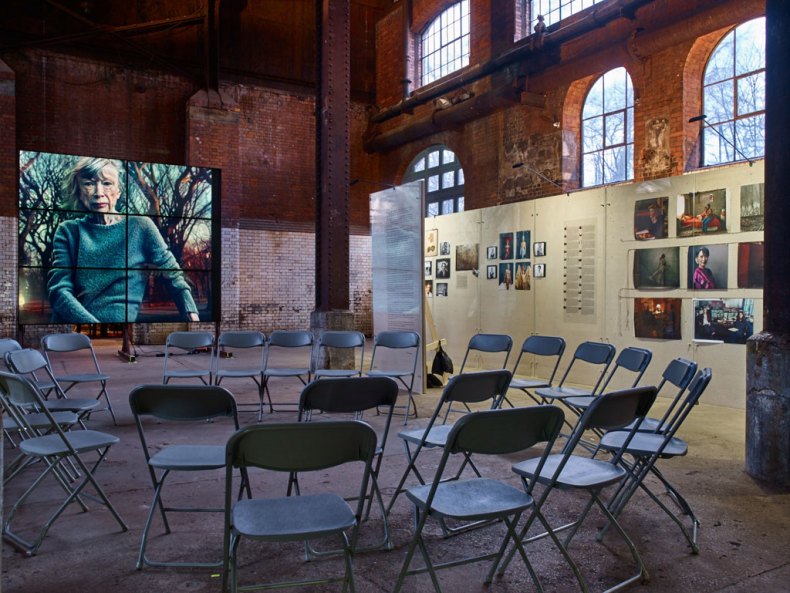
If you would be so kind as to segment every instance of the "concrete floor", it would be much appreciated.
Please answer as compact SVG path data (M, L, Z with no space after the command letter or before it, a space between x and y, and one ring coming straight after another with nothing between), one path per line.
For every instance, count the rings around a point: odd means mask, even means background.
M702 523L699 533L700 555L692 555L678 530L643 492L636 495L621 518L640 551L651 574L651 583L633 588L656 593L790 591L790 556L787 544L790 525L790 494L755 482L743 472L744 411L702 404L693 413L679 434L690 442L689 456L663 462L663 471L692 504ZM55 523L36 557L28 558L3 545L2 590L6 593L136 592L220 591L217 569L135 569L136 554L152 491L139 441L128 407L127 394L135 384L161 381L162 358L156 356L162 347L141 347L136 364L123 363L115 354L117 342L97 342L102 369L112 375L111 394L120 425L113 426L108 414L94 414L89 427L110 432L121 438L97 475L130 529L122 533L107 511L95 505L88 514L73 506ZM173 533L164 536L160 520L155 518L148 552L157 558L214 560L221 558L221 514L182 515L172 519ZM303 563L300 545L248 545L242 549L241 583L262 579L275 580L343 572L337 558ZM631 573L630 555L613 533L602 544L594 541L594 526L602 524L601 516L594 512L570 547L593 591L601 591ZM412 512L407 498L399 497L390 518L395 550L360 553L354 562L358 591L392 591L412 530ZM535 590L522 563L513 561L505 576L487 588L482 582L489 566L482 563L442 571L439 577L445 592L480 591L511 593ZM224 486L222 471L173 476L165 493L170 504L210 501L210 505L221 506ZM566 565L548 542L529 544L527 551L548 592L579 591ZM497 544L503 529L498 524L444 540L433 526L428 546L438 560ZM165 442L224 442L229 428L220 422L193 427L151 426L151 435ZM405 454L396 433L403 419L394 419L394 431L386 448L380 482L386 497L390 496L405 467ZM251 381L226 382L241 405L241 424L255 423L256 391ZM574 494L554 493L545 515L557 522L571 516L585 501ZM50 510L63 493L50 479L34 498L36 505ZM284 380L275 384L275 400L297 402L300 384L294 380ZM486 460L484 467L499 479L513 480L511 458ZM33 468L7 485L5 502L12 501L35 474ZM416 397L422 420L429 416L437 400L438 389ZM372 541L380 532L381 520L375 511L362 530L363 541ZM282 412L265 415L264 423L295 421L295 406L281 406ZM277 477L255 482L256 492L283 492L284 482ZM432 590L428 576L408 577L404 591ZM19 527L35 525L37 514L30 504L19 514ZM177 362L186 366L205 363L205 355L181 356ZM421 456L421 467L431 467L440 456L434 451ZM339 584L309 589L316 591L340 591ZM661 369L653 369L646 374L647 381L656 379ZM382 427L382 417L367 418L377 429ZM333 482L345 485L353 481L345 474ZM714 377L710 390L733 388L716 382ZM510 392L513 402L527 405L527 400Z

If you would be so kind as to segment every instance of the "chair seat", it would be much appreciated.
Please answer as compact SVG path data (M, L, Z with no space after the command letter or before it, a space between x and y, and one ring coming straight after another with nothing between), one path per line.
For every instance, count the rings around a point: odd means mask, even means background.
M76 412L88 412L98 407L100 402L95 399L71 398L60 398L48 400L44 402L47 409L53 412L63 411Z
M547 388L551 385L545 379L535 378L520 378L514 377L509 384L509 389L526 389Z
M154 454L149 461L150 466L163 470L167 469L179 471L197 471L221 468L225 466L225 445L171 445Z
M453 425L439 425L431 428L425 440L424 446L429 447L442 447L446 444L448 436L451 430ZM425 428L419 429L404 430L399 432L398 436L404 440L418 445L422 440L425 433Z
M23 440L19 445L21 451L28 455L37 457L68 454L69 450L59 434L51 434ZM71 446L79 453L96 449L116 444L121 439L111 434L90 430L79 430L65 433L66 438Z
M233 378L259 377L261 374L261 368L250 368L244 369L238 368L240 369L221 369L216 371L215 376L218 378L226 377Z
M523 490L493 479L478 478L462 481L451 481L440 484L431 505L430 514L441 519L446 517L469 521L484 520L515 514L529 508L534 502L533 498ZM406 493L413 503L424 509L432 485L428 484L411 488Z
M340 377L355 377L359 376L359 371L354 369L318 369L314 374L314 378L325 377L335 378Z
M646 417L640 422L638 430L643 432L661 432L666 429L666 425L664 422L663 426L660 419ZM624 429L629 430L633 427L633 423ZM660 431L659 428L663 429Z
M209 370L194 369L196 370L169 370L165 373L165 377L173 377L186 378L206 376L211 375Z
M561 488L585 488L602 487L619 481L626 474L625 470L606 461L577 456L573 455L569 458L557 480L556 487ZM537 480L543 484L549 483L564 455L556 454L548 456ZM512 470L522 476L534 476L540 458L534 458L513 465Z
M84 382L107 381L111 378L109 375L98 373L84 373L80 374L71 374L59 376L56 376L56 380L60 383L79 383Z
M46 414L38 412L25 415L25 419L30 426L34 429L41 430L51 428L52 424ZM77 423L78 419L77 415L71 411L58 411L51 414L56 423L62 426L70 426ZM3 417L3 430L9 430L14 431L19 430L18 424L11 417Z
M372 377L389 377L394 378L398 377L411 376L413 371L409 370L399 370L395 369L386 371L373 369L367 372L366 375Z
M642 432L637 432L628 445L626 452L630 454L642 456L655 454L665 441L665 436L661 434ZM628 435L628 431L613 431L605 434L601 440L600 447L609 450L619 449L622 445ZM665 458L687 455L688 447L686 442L678 438L672 438L662 452L661 456Z
M308 374L309 370L308 368L267 368L264 373L265 376L274 377L288 377L306 375Z
M591 391L575 388L563 386L564 387L553 387L538 389L534 392L538 396L547 399L563 399L568 397L581 396L589 396Z
M232 524L235 532L247 537L269 541L292 541L308 538L316 538L334 534L353 527L356 522L354 513L345 500L340 496L328 493L313 495L284 497L272 499L262 499L240 500L234 505L232 513Z
M575 408L586 409L594 400L596 396L573 396L573 397L564 398L563 402L568 405Z

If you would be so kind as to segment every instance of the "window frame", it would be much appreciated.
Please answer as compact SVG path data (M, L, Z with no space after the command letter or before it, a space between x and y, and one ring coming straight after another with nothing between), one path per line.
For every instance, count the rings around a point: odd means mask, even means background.
M423 30L417 37L417 41L419 50L417 63L419 70L417 78L421 87L429 85L452 73L469 66L471 51L471 19L470 0L459 0L443 10L425 26ZM453 28L458 23L458 35L443 40L446 31ZM449 60L450 50L456 43L460 48L460 54L454 55L453 60ZM427 63L434 57L438 58L435 66L428 70ZM461 62L455 68L449 69L450 65L455 62ZM435 49L431 42L438 37L438 43ZM456 9L459 11L458 18L454 18ZM467 24L464 31L464 20Z
M464 196L465 180L463 167L456 153L443 144L436 144L428 147L418 153L408 165L403 181L408 182L422 179L425 180L425 217L438 216L464 211ZM429 178L437 176L438 189L429 192ZM453 186L444 187L444 176L449 173L453 173ZM438 161L436 165L430 166L429 159L432 153L438 153ZM449 201L452 205L452 212L443 211L443 205L447 205ZM437 213L431 213L431 205L437 205ZM419 170L415 170L422 160L423 167ZM452 154L452 160L447 160L448 154Z

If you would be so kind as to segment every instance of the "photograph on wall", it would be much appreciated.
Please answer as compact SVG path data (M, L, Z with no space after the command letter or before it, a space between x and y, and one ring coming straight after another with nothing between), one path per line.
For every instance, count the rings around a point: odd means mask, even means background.
M489 260L493 260L497 259L497 246L493 245L495 246L488 246L486 252L488 261Z
M634 251L633 282L636 289L661 289L680 288L679 260L680 262L679 247L668 247L665 248L638 249Z
M488 265L487 268L487 273L486 275L487 279L496 279L497 277L497 266L495 265Z
M499 283L498 285L500 289L509 290L513 284L513 263L500 263L498 273L499 271Z
M425 260L424 265L424 273L425 277L431 277L433 272L433 261L431 260Z
M764 285L764 246L763 242L738 243L738 265L737 269L738 279L738 288L747 288L762 289Z
M439 255L445 256L449 256L451 247L449 242L441 242L440 244L440 248Z
M435 275L436 278L445 279L450 278L450 258L441 258L436 260L436 264Z
M438 253L438 229L431 229L426 231L425 236L425 257L435 257Z
M639 240L661 239L668 237L668 226L667 217L668 197L660 197L646 200L640 200L635 203L634 216L634 239Z
M728 285L728 247L725 243L717 245L699 245L688 247L688 265L687 288L698 290L726 289Z
M212 321L219 310L215 288L219 281L212 260L219 253L215 238L214 200L218 198L217 172L209 168L26 151L19 151L19 175L18 296L20 324L67 323L71 324Z
M443 283L437 282L436 285L436 296L439 297L447 297L448 295L448 285L447 283Z
M517 250L516 257L520 259L530 258L530 249L531 235L530 231L518 231L516 234L516 242Z
M740 186L740 214L741 218L740 225L741 231L764 231L764 183Z
M542 257L546 255L546 242L535 242L533 249L534 249L533 254L536 257Z
M721 233L726 232L726 215L727 209L725 188L708 191L684 194L677 196L677 237L686 237L695 235Z
M531 263L528 261L515 262L515 271L514 286L515 290L531 290Z
M457 245L456 250L455 267L456 271L464 271L477 270L479 265L479 244L465 244L463 245Z
M748 339L754 332L754 299L693 299L694 315L694 341L709 341L739 344L745 344Z
M636 298L634 302L634 329L636 338L671 340L681 340L681 307L682 299L676 298Z
M540 263L536 263L533 267L533 274L534 278L546 278L546 264Z
M514 259L514 233L511 232L507 233L501 233L500 236L500 245L499 243L500 258L504 260L509 260Z
M425 283L425 296L428 297L433 297L433 280L426 280Z

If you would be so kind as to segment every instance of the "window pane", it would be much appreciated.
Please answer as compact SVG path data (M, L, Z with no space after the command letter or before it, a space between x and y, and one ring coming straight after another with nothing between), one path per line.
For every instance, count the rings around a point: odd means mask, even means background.
M714 128L705 128L703 132L704 152L704 162L707 164L717 164L734 160L734 151L731 146L730 142L734 142L734 128L731 122L719 125ZM722 136L718 135L715 130L718 130Z
M415 172L419 172L424 170L425 168L425 160L424 158L420 158L414 165L412 170Z
M765 136L764 131L765 127L764 114L736 121L736 136L738 139L738 146L745 155L749 157L756 157L764 155L764 140ZM742 159L742 155L737 155L735 159Z
M428 167L433 168L437 167L440 163L439 161L440 151L433 151L428 154Z
M605 150L603 154L604 168L604 183L624 180L626 170L625 166L626 162L625 158L626 154L624 146Z
M583 149L585 153L603 149L603 117L595 117L588 120L583 121L582 127Z
M457 184L460 185L464 185L465 182L464 177L464 173L463 169L458 169L458 179Z
M447 188L454 187L455 183L454 179L455 175L454 171L451 171L443 173L442 178L442 189Z
M442 208L442 214L452 214L454 211L454 199L447 199L442 201L441 210Z
M626 72L624 68L617 68L608 72L603 76L604 84L603 90L604 100L604 112L610 112L619 109L623 109L626 105Z
M427 84L451 72L468 65L469 59L469 5L467 1L462 1L451 6L437 16L424 32L422 38L420 62L422 67L422 84ZM432 62L427 63L430 55Z
M625 143L625 133L624 129L625 119L625 115L622 111L605 116L604 122L605 128L604 143L606 147Z
M765 45L765 18L758 18L743 24L735 30L735 48L736 54L734 74L737 76L760 69L764 67Z
M431 202L427 204L427 215L430 216L438 216L439 214L439 204L435 202Z
M723 39L714 51L709 60L705 71L704 84L707 85L724 80L733 76L734 53L734 36L731 32Z
M734 119L734 91L733 80L730 79L723 82L708 87L705 91L705 95L704 110L708 117L707 122L711 124Z
M583 177L583 187L589 187L603 183L601 168L599 161L601 153L593 153L584 155L583 162L583 169L582 173Z
M629 144L633 144L634 140L633 136L634 118L634 111L633 107L626 110L626 123L625 127L626 131L626 142Z
M603 78L599 78L590 90L584 105L583 114L582 116L584 119L598 115L603 114Z
M765 110L765 74L763 70L762 72L738 79L738 98L737 115L743 115Z
M455 161L455 153L449 150L443 150L442 155L444 164L451 163Z
M457 211L459 212L463 212L464 210L464 197L462 196L457 199Z
M427 192L436 192L439 188L439 175L432 175L428 177Z

